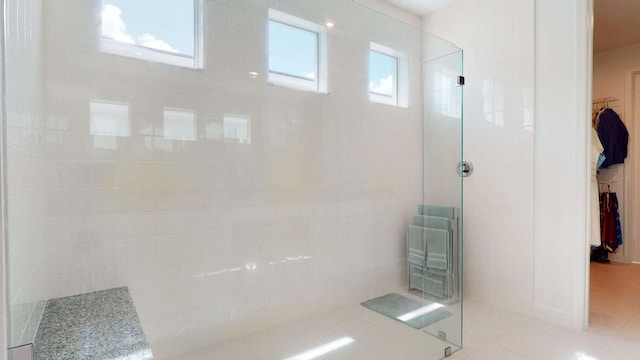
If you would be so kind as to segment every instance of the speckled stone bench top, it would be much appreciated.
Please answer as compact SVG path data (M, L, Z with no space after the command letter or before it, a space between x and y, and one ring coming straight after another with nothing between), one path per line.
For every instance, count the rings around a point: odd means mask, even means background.
M34 360L71 359L92 359L97 360L108 359L152 360L153 356L146 339L127 287L118 288L61 298L48 300L34 342Z

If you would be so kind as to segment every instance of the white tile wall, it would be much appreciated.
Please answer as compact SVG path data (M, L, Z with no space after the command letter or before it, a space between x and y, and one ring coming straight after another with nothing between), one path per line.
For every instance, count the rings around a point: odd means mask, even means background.
M588 235L589 227L586 220L589 179L589 158L588 153L590 138L589 106L590 84L588 75L590 51L588 44L589 25L592 17L590 2L580 1L557 2L552 0L537 0L535 7L536 66L535 77L535 154L534 177L535 181L534 202L534 313L538 318L576 329L583 329L585 325L588 281Z
M6 36L5 59L7 68L6 87L11 90L6 93L6 112L7 170L7 186L8 234L7 255L9 263L16 264L8 271L9 285L9 347L32 342L44 305L44 301L51 290L49 275L55 273L58 265L58 252L55 234L50 238L43 239L56 231L51 231L51 223L47 218L50 213L47 202L51 197L51 189L56 183L54 168L49 152L55 140L55 131L43 115L42 26L42 0L15 1L6 1Z
M464 181L464 256L465 296L478 299L526 314L532 314L533 282L533 165L534 135L533 112L534 76L534 2L530 0L491 0L487 1L469 0L457 0L440 10L424 17L423 26L427 31L450 41L464 50L464 70L466 81L464 92L464 157L475 164L474 174Z
M420 76L411 76L409 110L368 102L367 56L369 41L390 45L409 55L409 71L421 71L421 32L348 2L269 1L207 2L206 64L203 72L100 53L97 20L99 1L64 0L64 4L44 4L43 80L44 98L39 112L12 117L10 165L16 166L9 184L24 201L15 201L9 213L30 215L11 227L10 239L32 239L31 248L9 264L28 264L36 256L46 277L46 297L64 296L128 284L155 356L161 358L308 315L356 299L362 300L405 283L405 229L421 197L422 109ZM303 92L266 84L264 31L268 6L320 23L330 19L337 25L329 31L329 95ZM130 127L128 136L91 135L91 102L128 104ZM185 109L197 113L195 140L167 138L164 108ZM224 142L224 114L250 117L251 144ZM39 87L33 85L23 99L32 101ZM17 276L28 277L28 270L15 267Z

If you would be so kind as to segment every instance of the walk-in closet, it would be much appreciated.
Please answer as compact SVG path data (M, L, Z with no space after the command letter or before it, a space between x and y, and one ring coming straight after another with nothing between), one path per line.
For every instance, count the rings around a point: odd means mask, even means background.
M640 281L640 256L639 225L640 194L636 185L640 179L640 145L637 140L640 136L640 24L637 20L640 15L640 2L624 0L595 0L593 48L592 140L591 165L592 170L590 252L591 257L589 326L591 330L613 333L623 338L633 320L633 315L640 307L635 300L640 296L640 286L634 285Z

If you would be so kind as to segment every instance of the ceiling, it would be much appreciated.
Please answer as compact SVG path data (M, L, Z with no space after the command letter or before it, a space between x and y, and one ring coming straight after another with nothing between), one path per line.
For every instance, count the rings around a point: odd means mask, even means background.
M595 5L594 28L594 52L598 52L640 42L640 0L594 0ZM418 15L425 15L449 4L455 0L385 0L390 3Z
M404 9L412 13L419 15L425 15L440 8L445 6L454 0L384 0L387 2Z
M640 1L636 0L595 0L594 23L594 52L597 52L618 47L640 42Z

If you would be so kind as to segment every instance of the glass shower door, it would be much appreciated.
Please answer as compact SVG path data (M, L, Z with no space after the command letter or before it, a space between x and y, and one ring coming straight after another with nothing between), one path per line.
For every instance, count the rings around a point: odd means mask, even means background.
M464 78L462 74L463 55L461 50L446 42L429 35L424 41L423 76L424 131L423 138L423 196L409 228L408 241L408 257L410 284L410 292L422 298L425 305L414 316L418 316L423 330L443 341L443 357L462 348L462 243L463 177L471 175L472 165L463 168L463 129L462 106Z

